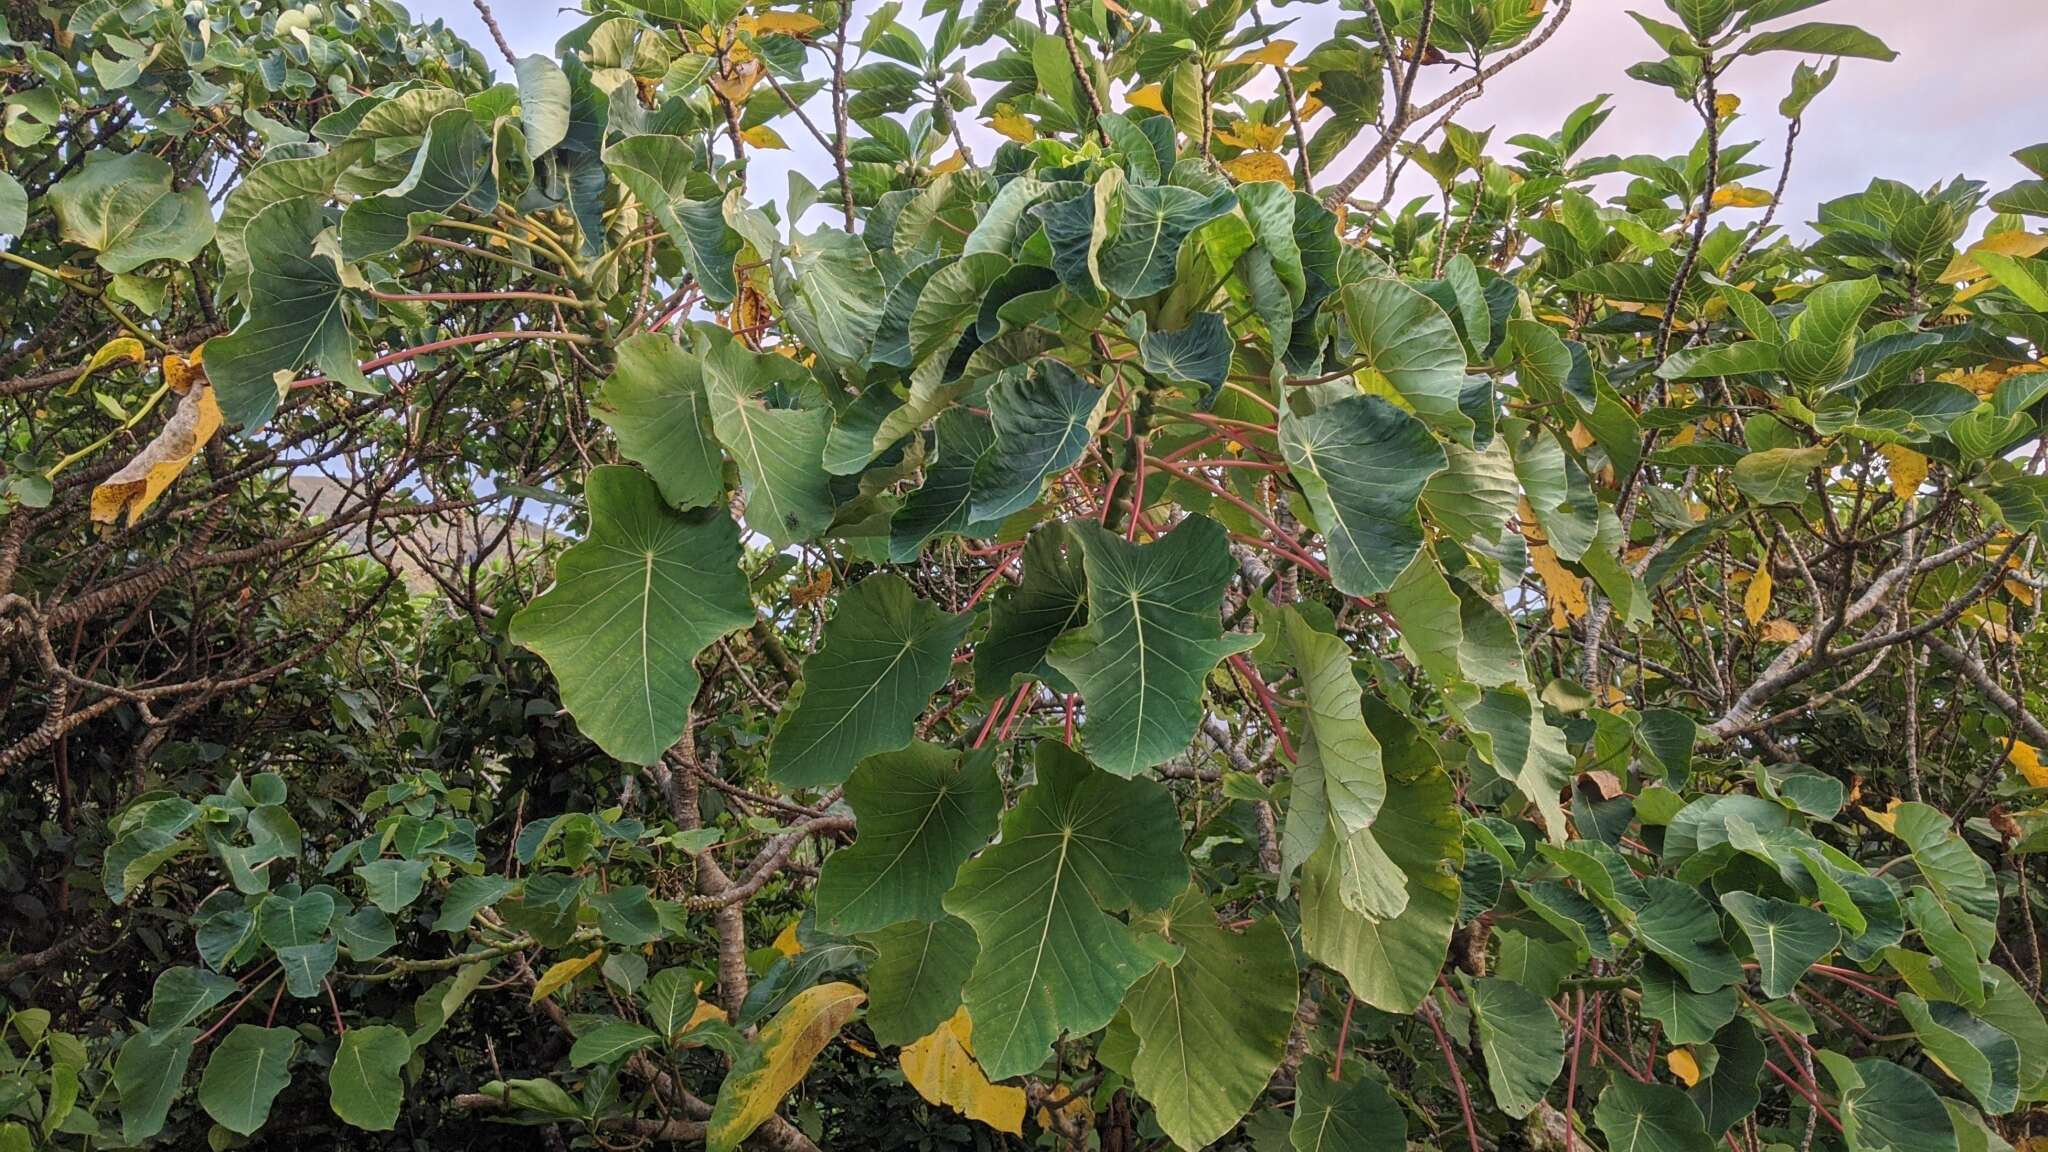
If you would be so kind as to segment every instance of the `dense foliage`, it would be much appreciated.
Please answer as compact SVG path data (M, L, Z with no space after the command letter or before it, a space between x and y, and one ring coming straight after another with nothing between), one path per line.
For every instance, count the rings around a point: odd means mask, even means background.
M1699 126L1685 155L1597 155L1607 97L1504 144L1458 120L1473 96L1570 18L1570 0L1348 0L1333 13L1247 0L929 0L927 5L596 0L554 58L489 56L385 1L54 0L5 6L0 248L0 1151L144 1146L961 1148L1976 1152L2033 1138L2048 1090L2038 853L2048 847L2039 606L2048 330L2048 145L2016 154L2039 179L1869 187L1822 205L1804 242L1778 217L1804 114L1842 66L1878 68L1891 49L1801 0L1665 0L1629 92ZM1725 91L1731 61L1797 52L1790 95ZM784 190L748 185L749 160L793 144L814 162ZM1441 195L1392 205L1398 172L1423 173Z

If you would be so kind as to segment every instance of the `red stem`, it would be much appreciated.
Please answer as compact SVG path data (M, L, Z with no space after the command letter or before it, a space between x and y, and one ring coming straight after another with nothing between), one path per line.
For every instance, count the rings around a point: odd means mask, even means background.
M1439 1021L1437 1012L1433 1004L1425 1003L1422 1015L1432 1030L1454 1085L1463 1115L1471 1152L1482 1152L1469 1092L1447 1037Z
M504 330L447 338L372 359L361 364L360 371L366 373L454 347L505 339L563 340L574 342L588 342L588 337L578 333L550 330ZM332 382L328 377L314 376L293 381L290 388L297 390L321 386Z

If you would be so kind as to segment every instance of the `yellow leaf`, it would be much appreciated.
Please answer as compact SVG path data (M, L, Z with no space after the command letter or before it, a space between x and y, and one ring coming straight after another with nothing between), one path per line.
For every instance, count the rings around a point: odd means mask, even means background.
M1895 834L1894 829L1896 817L1896 810L1903 801L1895 797L1885 809L1881 811L1865 806L1859 806L1865 817L1878 827L1888 833Z
M964 1006L931 1034L902 1049L899 1060L906 1080L931 1104L943 1105L1002 1132L1020 1135L1026 1108L1026 1094L1021 1088L992 1084L976 1061L970 1045L972 1023Z
M745 129L742 133L742 138L750 145L759 149L776 150L787 150L787 144L775 129L764 124Z
M1769 192L1739 184L1729 184L1716 189L1713 198L1713 206L1717 208L1730 207L1750 209L1769 206L1773 201Z
M1078 1138L1092 1126L1093 1112L1089 1096L1084 1094L1069 1097L1060 1104L1056 1111L1043 1105L1039 1108L1037 1114L1039 1126L1044 1129Z
M1265 182L1280 182L1292 189L1293 175L1287 160L1275 153L1263 151L1244 152L1221 166L1241 183Z
M1767 555L1745 591L1743 602L1745 616L1752 625L1758 624L1768 615L1772 602L1773 580L1769 567L1769 560Z
M741 17L737 22L741 30L756 35L780 34L792 36L804 36L822 27L822 21L805 13L771 11Z
M2017 580L2007 579L2002 582L2003 589L2010 595L2028 606L2034 605L2036 601L2033 589Z
M784 1098L799 1085L820 1052L854 1016L867 995L858 988L842 981L813 986L793 998L762 1030L734 1062L732 1070L721 1087L705 1134L709 1152L729 1152L737 1147L777 1110Z
M124 510L128 513L132 525L179 476L220 427L222 417L212 387L204 386L186 391L163 430L130 461L92 490L90 515L94 523L113 524Z
M2048 233L2038 234L2015 230L1986 237L1953 258L1948 266L1936 278L1945 283L1956 283L1985 276L1986 272L1976 258L1979 253L1987 252L2019 258L2033 257L2048 248Z
M162 361L163 379L172 391L182 395L189 390L202 363L203 345L192 352L189 359L175 352L167 354Z
M1565 569L1550 546L1546 544L1531 544L1528 549L1531 565L1543 583L1551 609L1553 622L1560 628L1568 626L1570 621L1585 618L1589 608L1581 579Z
M1890 480L1894 491L1900 500L1910 500L1915 496L1928 475L1929 463L1926 457L1915 451L1902 445L1882 444L1878 449L1887 461Z
M560 961L550 966L536 983L529 1002L538 1002L570 983L575 977L599 963L605 955L604 949L599 948L584 956Z
M2039 750L2023 741L2015 741L2009 756L2010 761L2030 786L2041 788L2048 788L2048 768L2042 764Z
M1006 106L988 121L988 126L998 133L1018 143L1031 143L1036 137L1035 128L1030 120Z
M1283 39L1276 39L1258 49L1244 53L1229 61L1225 66L1238 65L1268 65L1276 67L1286 67L1288 58L1297 46L1295 42Z
M797 921L791 921L773 941L772 946L775 950L788 957L795 957L801 950L801 945L797 938Z
M957 149L950 156L934 165L930 171L933 176L942 175L962 169L965 164L965 154Z
M1250 151L1276 151L1284 140L1287 130L1284 125L1260 123L1246 119L1241 119L1215 131L1215 137L1218 141L1233 147Z
M1760 635L1766 642L1783 644L1795 642L1800 636L1800 630L1795 624L1783 618L1775 618L1765 621L1761 629Z
M751 92L765 74L765 68L756 60L749 60L733 62L729 53L730 70L713 76L709 80L710 86L725 100L736 107L744 103Z
M1739 96L1731 93L1722 93L1717 95L1715 103L1716 116L1721 117L1726 117L1736 112L1741 107L1741 100Z
M94 352L86 364L84 374L78 378L78 383L108 367L123 363L141 363L145 357L145 350L141 340L130 335L111 340Z
M1700 1078L1700 1070L1696 1060L1687 1048L1677 1047L1670 1050L1666 1056L1666 1063L1673 1075L1681 1081L1689 1088L1696 1085Z
M1154 82L1131 90L1126 97L1127 103L1134 107L1166 114L1167 110L1164 104L1161 84Z

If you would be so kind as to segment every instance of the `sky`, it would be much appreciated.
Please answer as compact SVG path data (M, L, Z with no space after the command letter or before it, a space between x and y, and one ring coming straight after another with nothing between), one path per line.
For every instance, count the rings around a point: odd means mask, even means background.
M1844 60L1840 75L1807 113L1779 222L1796 225L1812 219L1817 203L1862 188L1875 175L1922 187L1963 173L1998 190L2028 176L2009 153L2048 138L2048 102L2040 83L2041 60L2048 59L2048 6L2040 0L1835 0L1781 23L1812 19L1853 22L1876 34L1900 55L1896 61ZM1626 12L1632 7L1668 19L1658 0L1579 0L1552 40L1490 81L1487 92L1458 115L1459 124L1479 131L1493 126L1496 156L1511 155L1502 143L1517 132L1554 132L1570 109L1602 93L1614 93L1614 113L1582 154L1679 153L1699 134L1699 119L1668 90L1631 80L1622 72L1629 64L1661 56ZM1772 168L1745 181L1767 189L1775 183L1785 127L1775 111L1797 56L1776 53L1738 61L1724 77L1721 89L1743 97L1743 112L1729 138L1762 142L1749 158ZM515 52L553 54L554 39L579 22L575 10L559 10L548 0L496 0L493 7ZM756 153L749 179L757 198L779 195L791 166L811 172L822 184L830 163L800 127L781 132L793 147L787 153ZM412 11L421 19L442 18L496 62L497 54L471 0L413 0ZM1335 3L1318 2L1266 8L1270 19L1299 21L1280 35L1299 41L1298 59L1341 14ZM1419 100L1450 81L1447 69L1425 69ZM966 138L984 158L998 138L976 125ZM1429 187L1412 171L1399 188L1395 202ZM854 0L856 30L879 0ZM1347 156L1361 153L1372 139L1369 129ZM1377 177L1362 191L1377 195Z

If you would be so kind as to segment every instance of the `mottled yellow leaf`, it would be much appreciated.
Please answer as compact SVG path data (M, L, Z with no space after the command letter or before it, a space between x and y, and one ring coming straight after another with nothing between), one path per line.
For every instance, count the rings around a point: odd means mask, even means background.
M1929 463L1926 457L1911 449L1901 445L1881 444L1878 449L1887 461L1889 477L1895 494L1902 500L1910 500L1915 496L1928 475Z
M2039 788L2048 788L2048 766L2044 766L2040 758L2040 751L2023 741L2015 741L2009 756L2010 761L2029 785Z
M1770 205L1773 201L1769 192L1739 184L1729 184L1716 189L1713 198L1713 206L1717 208L1729 207L1740 208L1761 208Z
M1284 158L1273 152L1250 151L1224 162L1222 166L1229 174L1242 183L1269 181L1282 183L1291 188L1293 184L1292 170Z
M1771 606L1773 587L1773 581L1767 556L1749 582L1745 591L1743 601L1745 616L1752 625L1759 624L1768 614Z
M530 1002L538 1002L565 986L577 976L600 962L605 954L604 949L599 948L584 956L560 961L550 966L537 981L530 998Z
M737 1059L721 1087L707 1127L706 1139L709 1152L732 1152L777 1110L783 1099L801 1083L819 1053L855 1015L867 996L859 988L841 981L811 987L793 998L761 1031Z
M965 164L965 155L957 149L953 153L933 166L930 171L933 176L942 175L962 169Z
M84 373L74 385L74 389L86 379L105 368L123 363L141 363L145 358L145 350L141 340L130 335L111 340L94 352L87 362Z
M128 463L93 489L90 512L93 522L112 524L125 509L132 525L180 475L220 427L222 417L212 387L204 386L186 391L163 430Z
M1955 283L1985 276L1986 271L1976 258L1979 253L1988 252L1998 255L2021 258L2034 257L2048 247L2048 233L2038 234L2015 230L1986 237L1954 257L1937 278L1943 283Z
M1800 629L1790 621L1783 618L1773 618L1764 622L1760 631L1761 636L1766 642L1783 644L1795 642L1800 636Z
M1741 100L1738 95L1731 93L1722 93L1717 95L1715 103L1716 116L1725 117L1736 112L1741 107Z
M1029 143L1036 138L1035 128L1030 120L1006 106L988 121L988 126L998 133L1018 143Z
M743 16L736 22L742 30L755 35L780 34L792 36L804 36L822 27L822 21L805 13L772 11Z
M204 345L193 351L189 358L174 352L166 354L162 362L163 380L173 391L183 396L190 388L202 363Z
M1531 544L1528 549L1531 565L1543 583L1551 608L1553 623L1560 628L1567 627L1570 621L1585 618L1589 608L1581 579L1565 569L1550 546L1546 544Z
M801 945L797 938L797 921L791 921L778 935L772 943L772 947L785 956L793 957L801 951Z
M1695 1086L1700 1078L1700 1070L1696 1060L1688 1049L1683 1047L1677 1047L1668 1051L1666 1058L1667 1065L1673 1075L1689 1088Z
M1896 817L1896 810L1903 801L1895 797L1882 812L1867 806L1859 806L1863 814L1875 825L1887 833L1893 833Z
M905 1078L928 1102L952 1109L999 1131L1020 1135L1026 1108L1026 1094L1021 1088L992 1084L976 1061L970 1046L972 1023L964 1006L932 1033L901 1050L900 1062Z
M742 133L743 140L755 148L771 150L787 150L787 144L774 128L764 124L745 129Z
M1284 140L1287 132L1286 126L1278 124L1265 124L1245 119L1241 119L1215 130L1215 139L1232 147L1253 151L1276 151Z
M1165 114L1167 110L1164 104L1161 85L1155 82L1131 90L1126 97L1127 103L1134 107Z

